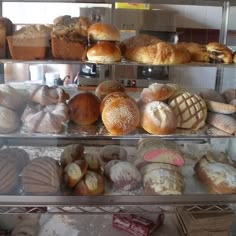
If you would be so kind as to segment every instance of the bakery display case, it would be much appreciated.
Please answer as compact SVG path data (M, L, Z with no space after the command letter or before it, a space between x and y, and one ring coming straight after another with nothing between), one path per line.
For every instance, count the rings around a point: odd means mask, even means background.
M109 226L118 229L117 235L122 235L122 229L134 235L135 227L140 227L149 233L139 235L149 235L154 228L159 232L168 235L198 235L200 227L212 235L234 235L233 223L236 206L236 172L235 155L236 113L235 66L236 60L234 34L231 21L236 1L165 1L136 2L136 9L123 11L138 11L138 16L128 22L116 19L120 15L112 12L120 12L127 3L121 2L94 1L98 6L104 4L109 5L105 11L102 7L91 8L81 7L81 15L72 17L64 12L49 25L44 22L38 22L33 24L10 21L11 16L4 12L4 5L12 1L1 1L3 16L0 21L5 45L1 48L0 85L0 167L0 213L17 215L14 220L22 223L30 215L34 226L40 224L42 230L40 235L44 235L56 225L73 225L78 219L78 215L84 215L84 221L77 225L85 234L94 230L93 225L84 226L84 222L98 223L90 215L99 215L100 220L112 222ZM201 37L194 36L195 28L178 27L177 23L182 17L176 11L191 5L198 7L213 7L216 12L221 13L219 29L215 31L200 29ZM149 10L157 17L158 7L160 12L159 21L169 13L171 25L166 33L163 22L154 26L162 32L153 32L149 24L153 20L147 19L142 29L142 11L147 15ZM81 68L92 69L98 73L95 83L90 82L84 86L78 83ZM64 1L30 1L20 3L43 4L68 3ZM172 36L173 42L160 39L156 35ZM135 225L137 214L148 218L138 218L143 226ZM150 73L154 72L151 76L139 77L139 71ZM154 78L156 71L164 72L166 76ZM33 68L42 75L33 80ZM12 230L12 236L24 230L16 227ZM64 234L77 235L79 228L75 232L62 230ZM110 228L103 224L105 234L110 233ZM125 222L133 225L134 231L125 226ZM69 1L77 7L78 1ZM207 220L209 228L202 227ZM165 222L162 228L163 217L165 213ZM196 71L200 79L196 81ZM88 75L87 80L95 79ZM187 38L190 31L192 38ZM145 225L148 220L150 227ZM76 77L76 81L70 77Z

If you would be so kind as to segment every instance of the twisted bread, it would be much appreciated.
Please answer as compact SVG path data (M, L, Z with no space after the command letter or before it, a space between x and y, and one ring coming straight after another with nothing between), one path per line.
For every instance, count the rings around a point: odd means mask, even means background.
M30 87L29 93L29 97L32 102L38 103L44 106L51 105L49 104L65 103L66 100L69 99L69 96L62 88L58 87L50 87L46 85L34 85Z
M21 118L23 123L26 128L32 132L47 133L58 133L62 130L63 126L63 122L64 124L68 119L68 109L66 104L62 103L59 103L55 105L50 105L43 107L39 105L35 106L27 106Z

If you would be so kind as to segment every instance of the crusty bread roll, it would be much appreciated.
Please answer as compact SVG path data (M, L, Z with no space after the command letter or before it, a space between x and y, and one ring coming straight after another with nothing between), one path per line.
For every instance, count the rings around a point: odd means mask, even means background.
M234 52L233 57L233 62L236 63L236 52Z
M120 98L129 98L131 99L126 93L122 92L113 92L109 94L105 97L104 98L101 103L100 108L101 114L103 110L106 105L107 105L115 99Z
M124 40L121 43L121 50L123 55L125 55L126 50L130 49L131 48L142 47L155 44L159 42L161 42L161 40L154 36L146 34L140 34L135 36L134 36Z
M169 102L170 107L173 109L176 115L178 121L177 123L177 127L182 128L197 130L205 125L205 121L207 116L207 107L205 101L199 96L195 94L191 94L187 92L183 92L185 93L178 94L170 99Z
M100 114L100 101L98 97L97 96L90 92L83 92L85 93L80 93L75 95L70 99L68 103L70 120L71 120L77 124L82 125L89 125L95 122L99 118Z
M120 41L120 33L118 29L113 25L99 22L100 23L95 23L91 25L88 29L88 36L89 40L96 41Z
M126 50L125 57L127 59L135 62L149 64L157 65L166 64L179 64L186 63L190 62L191 58L190 54L187 49L183 47L164 42L158 42L158 43L151 45L132 48Z
M0 133L10 133L18 129L20 125L20 118L17 113L10 109L2 106L0 106L0 121L1 119L0 126Z
M104 97L111 93L116 92L125 92L125 88L124 87L119 81L115 80L106 80L99 83L100 84L96 87L95 92L96 96L100 98L100 100L103 100Z
M174 93L176 89L176 87L175 86L171 86L171 84L166 84L154 83L150 85L149 84L148 88L144 88L142 91L140 95L142 102L146 103L154 101L164 101L171 97Z
M102 112L102 120L106 128L111 134L118 135L123 135L128 134L135 130L138 125L140 121L140 113L137 105L134 100L128 97L129 98L118 98L114 99L105 105Z
M121 60L121 52L119 47L116 43L103 41L98 41L100 42L97 42L87 50L87 57L89 61L97 63L107 63L116 62Z
M211 160L206 156L203 156L196 164L194 167L195 172L197 176L209 189L212 192L223 194L235 194L236 192L236 169L232 166L230 164L218 162Z
M157 134L161 135L174 133L176 129L177 124L177 120L176 116L171 107L170 107L166 104L162 102L157 101L153 101L148 103L141 106L140 113L141 116L140 121L141 127L149 133L153 134Z
M206 45L207 50L210 54L210 57L213 61L227 63L231 63L233 59L233 55L232 50L225 45L217 42L212 42Z
M209 62L210 60L209 52L207 50L205 45L203 45L196 43L191 42L187 43L188 42L186 42L178 43L178 45L185 47L190 53L192 62L193 61L202 62Z

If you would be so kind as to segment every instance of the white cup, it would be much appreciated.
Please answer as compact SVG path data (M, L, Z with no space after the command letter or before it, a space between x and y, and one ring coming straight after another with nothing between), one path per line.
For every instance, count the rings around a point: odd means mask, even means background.
M60 76L60 73L58 72L47 72L46 74L45 72L45 76L46 84L49 85L54 85L56 78L57 80Z
M44 66L39 64L37 65L31 65L29 66L30 76L30 80L33 81L43 81L44 79Z

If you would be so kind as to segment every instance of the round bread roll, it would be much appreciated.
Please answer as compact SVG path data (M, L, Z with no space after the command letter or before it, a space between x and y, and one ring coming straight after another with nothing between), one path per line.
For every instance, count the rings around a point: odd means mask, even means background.
M0 133L10 133L14 131L19 128L20 123L20 119L16 112L15 112L12 110L2 106L0 106L0 121L1 119L0 126Z
M147 131L148 133L162 135L174 133L176 129L177 123L177 119L175 114L171 108L166 104L162 102L156 101L154 101L143 105L140 110L141 118L140 122L143 129Z
M98 42L88 49L87 54L87 56L88 60L93 62L100 63L105 63L116 62L121 60L121 52L119 47L116 43L103 41L99 41L101 42Z
M126 160L127 156L127 152L126 149L120 146L116 145L105 145L100 151L100 157L102 161L106 163L113 160Z
M102 23L99 22L91 25L88 30L88 36L89 40L98 41L100 40L105 41L120 41L120 33L119 31L114 25Z
M89 125L93 123L99 118L100 114L100 102L97 96L89 92L84 92L86 93L81 93L77 94L70 99L68 103L69 109L69 114L70 120L71 120L77 124L82 125Z
M102 101L100 107L101 114L105 106L111 102L115 99L120 98L129 98L129 97L126 93L122 92L115 92L108 94Z
M140 119L140 115L138 107L136 103L130 98L117 98L106 104L102 112L102 120L106 128L111 134L116 135L123 135L128 134L135 130L139 123Z
M149 86L149 87L143 89L140 95L141 100L145 103L151 102L154 101L162 101L166 100L173 95L176 89L175 87L167 84L154 83L150 85Z
M125 92L125 89L123 85L119 82L115 80L106 80L102 82L96 87L95 94L97 96L102 100L104 97L111 93L116 92Z
M83 159L84 155L84 146L80 144L73 144L66 146L61 154L60 158L60 162L63 167L64 167L69 164L73 162L74 161Z

